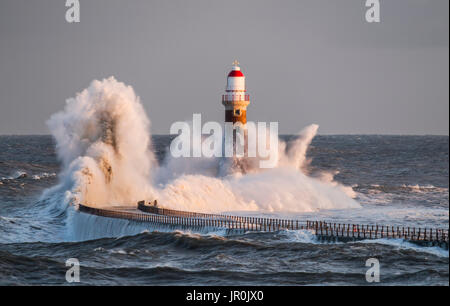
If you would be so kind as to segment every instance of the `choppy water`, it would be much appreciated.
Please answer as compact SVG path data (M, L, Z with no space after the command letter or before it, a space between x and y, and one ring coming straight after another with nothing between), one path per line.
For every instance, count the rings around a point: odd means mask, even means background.
M60 167L54 152L54 144L50 136L0 136L0 285L19 284L65 284L66 260L73 257L78 258L81 264L81 281L85 284L226 285L241 285L365 284L366 258L377 257L381 265L381 284L424 285L449 285L448 250L420 247L398 240L384 240L347 243L319 243L310 233L303 231L284 231L277 233L255 233L225 238L218 233L201 234L184 232L138 231L133 235L82 241L68 241L67 234L72 224L67 221L72 209L60 210L41 194L44 190L57 184ZM358 194L357 201L362 205L362 209L344 210L326 210L314 213L288 214L290 218L338 220L345 222L376 223L448 228L449 213L449 156L449 137L441 136L316 136L308 152L308 157L312 158L312 168L318 170L337 171L336 180L353 188ZM162 159L170 136L154 136L154 146L158 159Z

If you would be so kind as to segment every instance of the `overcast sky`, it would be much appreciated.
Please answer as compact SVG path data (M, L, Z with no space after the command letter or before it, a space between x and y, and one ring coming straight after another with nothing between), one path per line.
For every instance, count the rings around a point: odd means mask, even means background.
M65 19L65 0L0 0L0 134L49 134L45 121L54 113L64 108L65 100L87 87L92 80L113 76L134 88L140 97L150 118L153 134L168 134L172 122L192 119L192 113L202 113L203 120L224 121L224 109L220 101L232 61L238 58L246 78L251 100L247 116L250 121L278 121L280 133L295 133L312 122L320 125L319 134L449 134L449 0L381 0L381 24L370 24L365 21L365 0L220 0L81 0L81 22L69 24Z

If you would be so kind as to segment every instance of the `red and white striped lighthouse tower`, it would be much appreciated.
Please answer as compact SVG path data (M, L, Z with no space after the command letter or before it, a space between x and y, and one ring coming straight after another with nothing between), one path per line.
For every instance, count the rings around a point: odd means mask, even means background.
M249 96L246 92L245 77L241 70L239 66L239 63L236 59L233 63L232 69L228 75L227 79L227 83L226 92L222 97L222 103L225 107L225 122L231 122L233 123L240 122L243 124L247 124L246 113L247 107L250 103Z

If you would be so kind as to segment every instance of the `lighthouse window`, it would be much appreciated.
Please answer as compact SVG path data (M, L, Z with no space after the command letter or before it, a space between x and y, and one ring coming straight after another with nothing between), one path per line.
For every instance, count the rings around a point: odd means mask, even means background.
M235 116L240 116L241 114L240 109L236 109L234 112Z

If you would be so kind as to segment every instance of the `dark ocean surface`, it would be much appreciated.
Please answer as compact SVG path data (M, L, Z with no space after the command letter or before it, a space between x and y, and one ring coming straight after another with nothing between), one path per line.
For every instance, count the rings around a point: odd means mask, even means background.
M209 234L197 234L178 231L174 232L146 231L133 235L84 241L66 241L63 234L68 231L67 211L54 208L43 194L45 190L57 184L60 165L56 158L53 139L49 136L0 136L0 285L36 285L47 284L66 285L66 259L77 258L80 262L81 284L106 285L365 285L366 259L374 257L380 260L381 285L449 285L449 251L436 247L421 247L399 240L382 240L345 243L321 243L305 231L283 231L276 233L254 233L231 237ZM311 169L340 172L334 178L344 185L352 187L362 208L353 210L336 210L294 215L299 217L361 223L376 223L448 228L449 212L449 136L346 136L316 136L308 150L308 157L312 158ZM171 138L167 136L153 136L153 146L161 162Z

